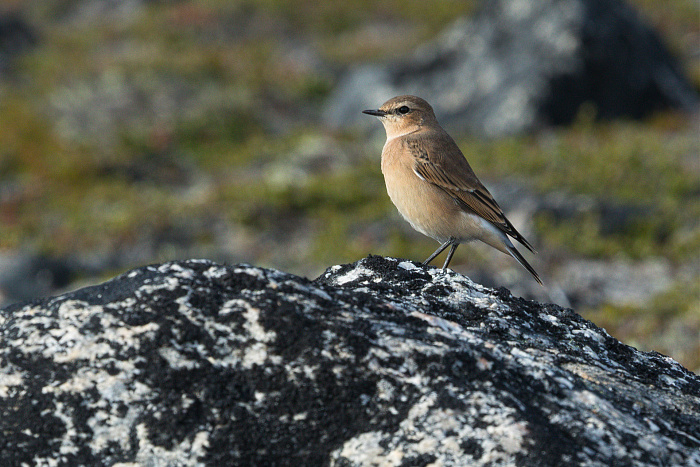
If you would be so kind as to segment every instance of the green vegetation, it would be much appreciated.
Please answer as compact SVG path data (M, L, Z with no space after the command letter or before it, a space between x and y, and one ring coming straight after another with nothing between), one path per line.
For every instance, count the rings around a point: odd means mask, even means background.
M572 250L585 256L610 257L623 253L633 258L640 258L654 254L681 260L698 240L697 235L677 236L674 232L700 218L700 179L697 167L690 167L700 151L700 143L689 122L674 120L671 129L666 118L664 125L653 122L622 122L582 123L534 137L517 137L496 141L466 140L461 146L477 172L496 179L507 177L514 173L525 174L536 189L543 193L561 192L586 195L601 202L627 206L629 211L640 211L617 230L606 234L602 232L598 213L595 209L559 219L545 213L535 219L537 229L543 237L543 244Z
M700 369L700 284L696 281L681 281L670 290L660 294L642 307L606 305L597 310L582 310L590 320L614 333L621 340L642 350L649 351L654 350L672 356L690 369Z

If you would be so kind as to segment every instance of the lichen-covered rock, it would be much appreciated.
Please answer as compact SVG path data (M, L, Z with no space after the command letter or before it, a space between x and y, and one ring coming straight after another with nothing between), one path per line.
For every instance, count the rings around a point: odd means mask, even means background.
M240 465L700 465L700 378L661 354L640 352L623 344L572 311L515 298L506 290L487 289L456 273L380 257L370 257L353 264L332 267L314 282L281 272L244 265L226 266L198 259L139 268L103 284L55 297L13 306L0 310L0 465Z

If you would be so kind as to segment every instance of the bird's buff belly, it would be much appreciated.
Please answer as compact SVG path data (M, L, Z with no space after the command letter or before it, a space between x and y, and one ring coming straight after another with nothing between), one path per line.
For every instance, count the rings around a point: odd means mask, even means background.
M452 237L455 231L455 221L460 217L459 210L452 200L438 188L421 180L411 172L412 179L402 180L395 177L385 177L386 187L390 198L404 219L409 222L415 230L442 243Z
M402 216L417 231L442 243L452 238L460 243L469 242L477 238L500 249L503 235L488 222L481 218L460 208L452 198L440 188L421 179L411 171L402 177L385 176L386 187L390 198Z

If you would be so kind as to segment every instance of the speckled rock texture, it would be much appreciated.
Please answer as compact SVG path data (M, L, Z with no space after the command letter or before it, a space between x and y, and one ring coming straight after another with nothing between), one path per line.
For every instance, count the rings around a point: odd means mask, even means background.
M700 465L700 378L663 354L640 352L623 344L570 310L514 298L508 291L485 288L458 274L399 260L371 256L353 264L334 266L314 281L273 270L192 260L138 268L100 285L0 310L0 466L148 465L152 466L227 465L445 466L516 465L521 466Z

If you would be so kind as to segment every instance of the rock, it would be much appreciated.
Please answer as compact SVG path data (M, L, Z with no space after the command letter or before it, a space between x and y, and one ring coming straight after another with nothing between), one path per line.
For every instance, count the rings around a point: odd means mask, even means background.
M58 289L65 287L74 280L78 272L74 264L66 258L54 257L28 252L22 251L18 252L0 253L0 306L19 301L27 300L57 292Z
M481 3L481 9L472 20L458 20L433 41L422 46L406 59L389 63L363 65L352 71L340 82L327 104L325 118L332 126L362 125L367 129L372 122L359 112L364 109L375 108L389 98L401 94L415 94L425 98L433 105L440 120L449 130L468 130L476 134L492 137L535 129L544 125L572 123L584 103L592 103L599 118L639 118L659 109L676 108L693 111L698 108L698 96L655 31L625 2L614 0L549 0L538 2L496 0Z
M141 14L150 2L146 0L75 0L60 5L60 8L54 8L52 11L52 20L72 24L78 26L100 21L105 23L118 22L123 25L136 22L139 14Z
M273 270L192 260L138 268L100 285L0 310L0 465L274 465L700 465L700 378L669 358L654 352L643 353L623 344L570 310L514 298L506 289L492 290L475 284L462 275L399 260L370 257L353 264L332 267L314 281Z
M667 260L663 258L652 258L644 260L633 261L620 258L607 261L590 259L571 260L558 269L557 276L560 287L565 290L568 299L572 305L578 308L596 309L604 304L611 304L615 306L631 306L642 307L656 296L670 289L674 283L673 269Z
M0 13L0 76L6 73L10 68L13 59L32 48L38 43L38 35L32 26L25 21L19 14L10 12Z

